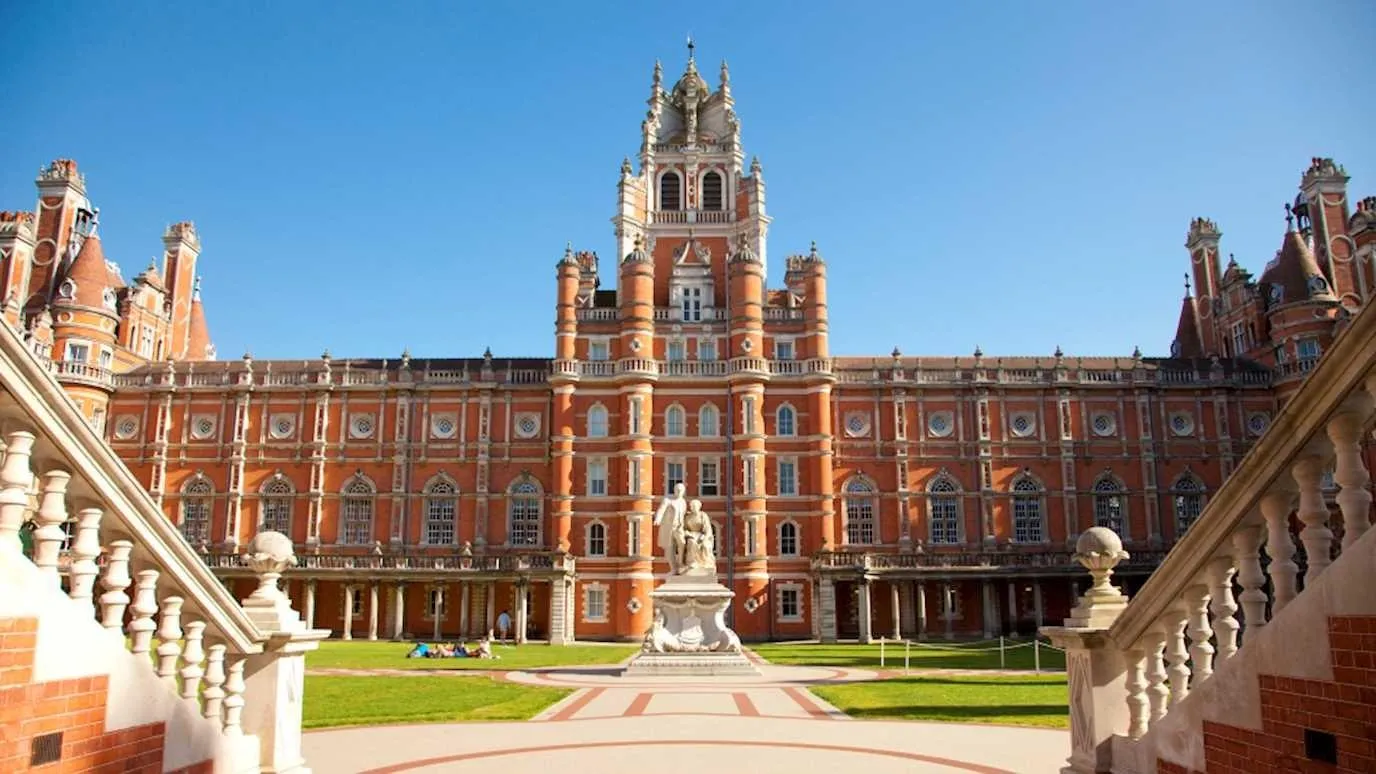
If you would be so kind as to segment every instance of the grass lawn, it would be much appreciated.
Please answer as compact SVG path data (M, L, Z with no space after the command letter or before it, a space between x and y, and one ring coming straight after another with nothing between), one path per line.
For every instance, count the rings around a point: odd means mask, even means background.
M305 678L303 721L305 729L336 726L458 721L504 721L527 720L571 693L572 689L502 683L483 675L469 677L347 676L309 676Z
M408 659L405 655L414 647L408 642L330 640L321 643L320 648L306 655L306 669L335 668L362 669L395 669L502 670L579 665L616 664L627 658L640 648L636 645L567 645L529 644L518 646L494 644L493 651L500 659L451 658L441 659L420 658Z
M973 723L990 723L1061 728L1068 728L1068 708L1066 680L1063 676L953 676L949 677L908 677L831 686L815 686L810 690L854 718L922 720Z
M759 655L774 664L868 668L880 668L880 645L802 643L798 644L763 643L749 646ZM910 669L999 669L1000 665L997 643L984 642L965 644L957 642L931 641L923 644L913 643L910 652ZM1011 641L1007 644L1022 646L1006 648L1006 669L1032 670L1035 664L1032 645ZM1064 654L1043 645L1040 649L1041 670L1050 671L1064 671ZM888 643L885 647L885 668L902 670L904 661L904 643Z

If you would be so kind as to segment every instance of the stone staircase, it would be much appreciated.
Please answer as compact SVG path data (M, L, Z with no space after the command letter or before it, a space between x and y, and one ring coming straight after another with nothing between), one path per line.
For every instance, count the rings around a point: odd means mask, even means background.
M1072 748L1064 772L1134 774L1157 772L1374 772L1376 766L1376 593L1376 531L1371 530L1370 476L1363 447L1376 419L1376 311L1370 305L1354 316L1260 441L1210 501L1200 518L1131 601L1110 584L1112 569L1127 557L1114 533L1097 527L1080 536L1076 556L1095 580L1064 626L1043 629L1067 653ZM1342 537L1335 540L1335 523L1324 496L1324 472L1332 469ZM1291 522L1299 523L1303 558L1298 557Z
M294 561L289 540L272 532L257 536L244 559L259 577L259 588L241 605L214 576L9 326L0 327L0 771L139 771L306 772L299 748L304 653L328 632L307 630L276 584L281 572ZM32 525L32 552L26 556L20 532Z

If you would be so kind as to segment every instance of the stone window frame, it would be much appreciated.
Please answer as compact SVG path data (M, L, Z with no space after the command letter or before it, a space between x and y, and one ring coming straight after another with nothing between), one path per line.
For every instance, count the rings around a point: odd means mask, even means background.
M584 555L589 558L605 558L610 555L608 538L610 534L607 524L599 518L595 518L586 524L584 530ZM601 551L595 552L593 548L596 540L600 540L601 546ZM600 531L600 536L594 534Z
M780 623L798 623L804 621L805 598L804 583L797 581L776 582L775 589L777 593L776 616L776 621ZM787 591L796 594L795 605L795 613L791 615L785 615L785 600Z
M456 481L446 473L441 472L432 477L423 488L424 496L424 511L422 521L421 546L452 546L458 543L460 515L459 503L461 491ZM449 521L448 530L451 534L449 541L431 541L432 526L438 524L442 526L445 519ZM448 514L442 513L447 506Z
M586 623L607 623L609 619L611 605L610 594L610 588L608 584L599 582L584 582L582 586L582 620ZM592 607L592 600L594 592L600 592L601 610L599 615L595 616L590 614Z

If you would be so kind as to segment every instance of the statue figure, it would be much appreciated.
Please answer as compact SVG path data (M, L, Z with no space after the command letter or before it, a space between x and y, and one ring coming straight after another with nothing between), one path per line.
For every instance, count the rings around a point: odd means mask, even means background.
M685 499L686 488L682 482L674 486L673 494L663 499L653 519L653 525L658 527L658 543L668 561L671 576L681 574L683 563L683 531L682 526L687 505Z
M701 510L701 501L694 499L688 503L688 511L682 521L682 572L709 574L715 577L716 568L714 547L715 541L713 525L706 513Z

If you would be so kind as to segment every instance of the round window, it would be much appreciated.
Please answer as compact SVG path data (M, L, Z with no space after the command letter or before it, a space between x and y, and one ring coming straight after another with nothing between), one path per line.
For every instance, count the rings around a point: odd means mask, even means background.
M1260 412L1256 412L1249 415L1247 421L1247 426L1250 433L1255 436L1260 436L1268 429L1270 420L1267 414Z
M1092 424L1093 430L1096 435L1103 436L1109 436L1114 432L1115 424L1114 418L1108 414L1098 414L1093 417Z
M1176 413L1170 416L1170 426L1173 433L1178 436L1183 436L1188 435L1194 430L1194 422L1191 416L1185 413Z

